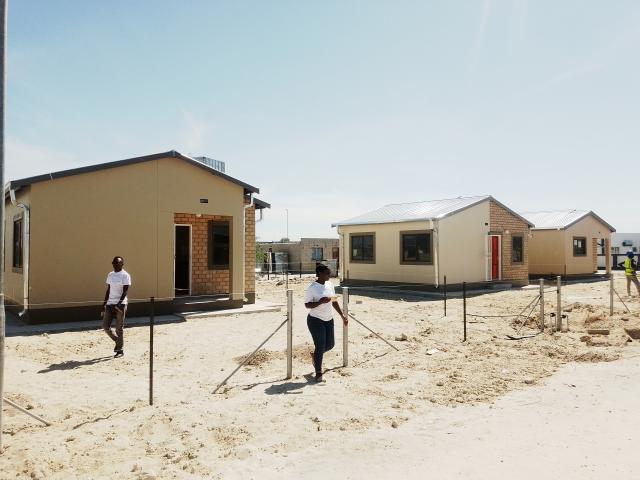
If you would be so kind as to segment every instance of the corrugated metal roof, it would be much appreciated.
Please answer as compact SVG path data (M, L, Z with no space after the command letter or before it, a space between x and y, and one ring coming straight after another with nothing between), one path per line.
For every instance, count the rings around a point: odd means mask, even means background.
M585 217L591 215L606 226L614 233L616 228L614 228L593 212L588 210L573 210L546 211L532 212L524 212L520 214L534 224L534 229L565 229L571 226Z
M415 221L437 219L442 218L475 205L491 198L491 196L483 195L485 196L463 197L449 199L426 201L409 203L389 204L378 209L346 220L334 223L332 226L337 226L371 224L396 223L408 221Z

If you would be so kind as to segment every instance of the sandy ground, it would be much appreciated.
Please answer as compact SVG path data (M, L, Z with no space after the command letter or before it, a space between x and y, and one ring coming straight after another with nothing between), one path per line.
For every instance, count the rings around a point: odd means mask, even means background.
M639 461L620 452L637 440L637 423L620 421L640 392L636 341L629 343L624 328L640 328L640 315L628 313L616 297L616 315L608 318L609 292L607 282L577 284L563 287L563 303L569 322L569 333L543 333L516 341L506 337L536 335L537 306L525 326L515 315L536 299L537 290L514 290L473 297L467 300L467 312L484 317L469 317L467 343L462 343L462 300L448 300L448 316L444 318L442 302L394 296L371 298L352 291L350 311L400 349L395 351L352 320L349 337L350 367L342 368L342 328L336 328L336 348L325 356L326 384L309 383L311 345L301 298L308 279L290 281L294 294L294 378L286 381L285 328L281 329L248 367L244 367L215 395L214 388L284 320L284 312L201 319L155 327L155 405L148 406L148 328L126 329L125 358L113 360L109 338L98 331L7 338L6 395L54 423L46 429L16 410L5 408L4 442L7 448L0 460L0 477L41 479L98 478L379 478L419 478L438 472L438 478L493 478L506 473L520 477L555 478L558 471L568 478L632 478ZM285 302L285 286L275 280L258 282L259 299ZM555 291L548 291L545 304L547 314L555 311ZM622 297L632 312L640 312L639 299ZM608 328L610 335L587 335L587 328ZM602 451L619 452L615 465L602 456ZM619 277L615 287L622 294L625 281ZM537 466L540 462L555 466L546 472Z

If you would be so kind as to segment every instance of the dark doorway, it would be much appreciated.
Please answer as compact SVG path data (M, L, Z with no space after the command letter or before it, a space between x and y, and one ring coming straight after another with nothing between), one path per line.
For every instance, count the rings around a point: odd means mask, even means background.
M190 294L190 273L191 241L191 227L188 225L175 225L175 296L182 296Z

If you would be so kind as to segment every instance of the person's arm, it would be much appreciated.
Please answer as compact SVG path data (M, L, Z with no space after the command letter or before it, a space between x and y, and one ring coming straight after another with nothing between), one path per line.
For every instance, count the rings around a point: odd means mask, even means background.
M110 291L110 286L111 285L107 284L107 287L104 299L103 306L104 308L106 305L109 297Z
M129 285L123 285L123 292L117 304L118 307L122 307L122 303L124 300L126 298L129 287Z
M347 325L348 323L348 317L346 317L342 311L340 306L338 300L333 300L333 307L339 314L342 317L344 325Z
M306 302L305 305L306 308L311 309L315 308L323 304L325 304L330 302L333 300L329 297L321 297L319 301L315 302Z

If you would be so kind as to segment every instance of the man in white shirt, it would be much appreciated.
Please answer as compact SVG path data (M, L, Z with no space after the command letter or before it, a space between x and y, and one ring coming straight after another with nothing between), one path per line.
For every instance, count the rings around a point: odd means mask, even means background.
M107 334L115 343L115 358L123 356L123 330L127 307L128 302L127 297L128 290L131 284L131 276L123 268L124 262L122 257L117 256L112 260L113 271L108 273L106 281L107 285L103 307L103 329ZM116 323L115 335L113 332L111 326L115 317Z
M333 315L332 308L336 310L342 318L344 325L348 324L348 319L343 313L338 303L333 284L329 280L331 272L327 266L320 264L316 268L317 280L307 287L304 300L305 306L310 310L307 319L308 328L313 338L315 349L313 353L313 360L316 382L323 382L322 361L324 353L332 349L335 344Z

